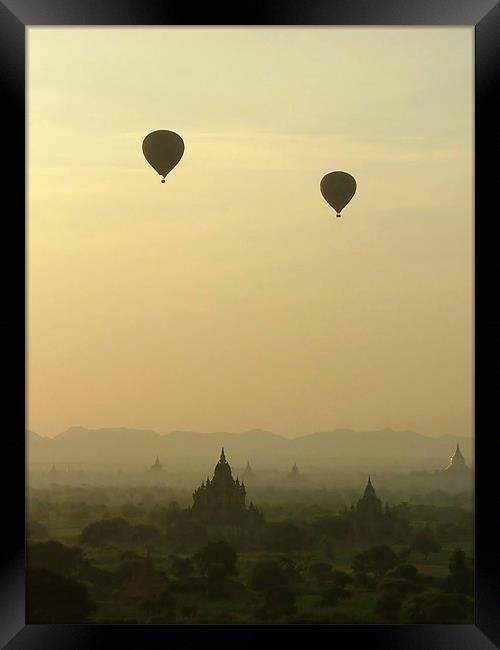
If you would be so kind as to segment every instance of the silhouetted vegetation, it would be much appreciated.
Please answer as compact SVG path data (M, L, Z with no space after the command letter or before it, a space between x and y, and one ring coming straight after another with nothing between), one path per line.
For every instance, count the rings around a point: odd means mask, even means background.
M153 623L300 623L382 623L473 622L473 568L471 495L434 491L426 495L380 490L393 504L388 508L368 491L368 498L360 500L361 490L261 486L250 491L258 513L252 528L247 515L241 524L216 524L192 516L190 492L155 483L130 485L125 482L120 485L60 485L31 487L28 532L28 618L30 622Z
M432 533L432 532L427 529L422 531L418 531L415 536L412 543L412 549L420 553L427 559L430 553L438 553L442 548L440 543Z
M87 622L90 614L94 609L87 587L76 580L45 569L30 568L27 573L27 587L26 594L27 620L28 624L45 623L63 623L74 624Z

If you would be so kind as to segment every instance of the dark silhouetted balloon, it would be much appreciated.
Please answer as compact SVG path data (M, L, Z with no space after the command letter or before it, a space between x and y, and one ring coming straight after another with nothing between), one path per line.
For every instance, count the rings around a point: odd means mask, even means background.
M321 193L330 206L334 208L337 213L337 217L341 216L341 212L346 205L350 202L356 191L356 180L349 174L342 171L334 171L325 175L322 179L320 185L320 189Z
M184 152L184 143L181 137L177 133L166 130L158 130L148 134L143 141L142 146L142 150L145 157L148 162L163 178L161 182L164 183L165 176L178 164Z

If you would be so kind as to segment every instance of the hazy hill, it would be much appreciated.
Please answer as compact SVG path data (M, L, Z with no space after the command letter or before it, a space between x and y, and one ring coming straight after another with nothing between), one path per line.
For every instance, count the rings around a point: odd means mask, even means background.
M80 427L72 427L51 439L29 432L29 461L35 463L122 463L146 466L158 455L165 466L187 463L214 465L223 445L231 464L242 467L249 459L254 466L284 468L293 463L321 467L329 464L354 466L358 463L396 463L403 468L438 467L445 466L458 441L469 465L472 465L472 442L471 438L439 437L427 437L412 431L394 431L390 429L368 432L341 430L318 432L290 439L263 430L254 430L239 434L223 432L205 433L175 431L162 435L150 430L115 428L91 430Z
M26 441L27 439L27 453L29 462L36 462L41 459L45 461L50 462L48 459L52 458L54 451L53 439L41 436L31 431L27 431Z

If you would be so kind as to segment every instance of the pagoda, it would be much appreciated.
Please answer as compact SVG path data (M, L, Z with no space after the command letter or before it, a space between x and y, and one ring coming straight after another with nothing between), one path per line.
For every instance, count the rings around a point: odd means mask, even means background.
M470 471L469 467L466 464L465 459L461 451L458 442L454 453L451 457L447 466L443 471L444 472L451 474L465 473Z
M295 462L288 476L288 479L292 481L299 481L303 478L296 463Z
M233 479L231 468L225 456L224 448L222 448L220 458L215 467L212 479L208 477L193 494L193 505L190 510L191 515L199 521L212 525L216 524L241 525L260 518L260 514L253 504L246 506L246 490L244 482L240 482L238 477Z
M156 569L148 549L147 554L142 567L138 566L136 570L124 581L118 593L121 598L143 600L151 600L159 598L168 589L168 582L165 575Z
M363 495L357 502L356 506L352 505L349 510L345 509L343 515L350 522L353 534L359 539L364 539L373 541L387 539L397 539L408 532L408 522L398 516L396 509L390 508L388 504L383 506L382 501L378 498L369 475Z
M252 469L249 461L247 461L247 465L246 466L243 474L243 478L248 479L253 477L254 475L254 473Z
M163 467L159 460L159 457L157 456L155 461L153 465L151 466L150 471L153 472L158 472L163 470Z
M358 500L356 507L356 513L360 516L366 519L376 518L382 514L382 501L377 496L371 481L371 476L369 476L362 498Z

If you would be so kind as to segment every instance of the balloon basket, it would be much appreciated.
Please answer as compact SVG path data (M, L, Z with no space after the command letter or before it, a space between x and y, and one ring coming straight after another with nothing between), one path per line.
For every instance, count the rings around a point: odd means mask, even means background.
M161 183L165 183L165 179L163 179L162 178Z

